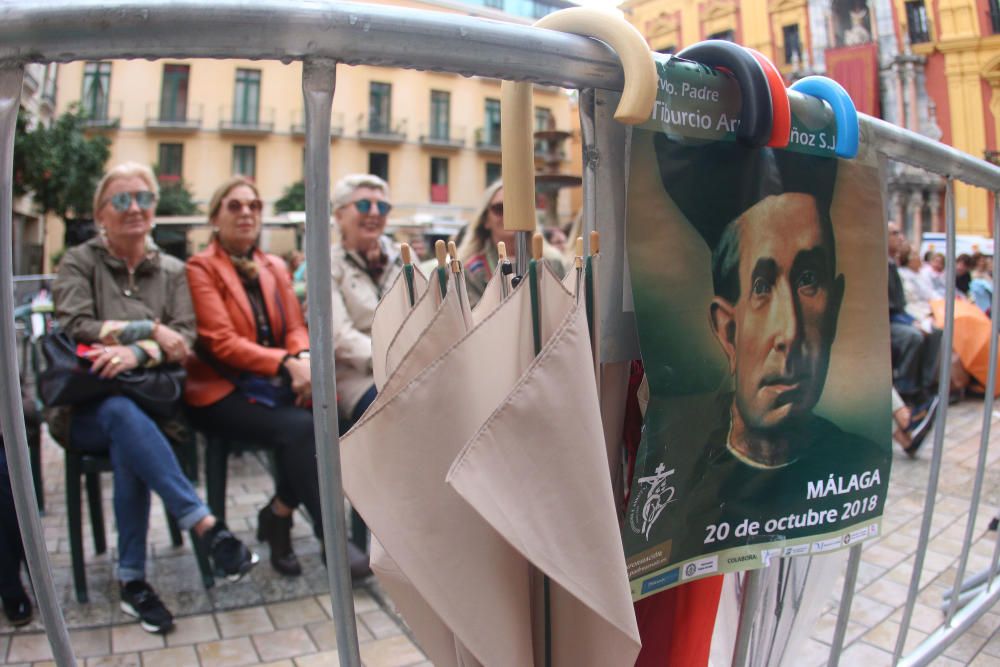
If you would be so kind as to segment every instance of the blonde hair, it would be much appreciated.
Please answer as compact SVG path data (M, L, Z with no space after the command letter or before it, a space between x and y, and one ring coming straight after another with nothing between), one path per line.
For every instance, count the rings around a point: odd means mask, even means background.
M92 215L95 220L102 204L102 200L106 191L112 182L117 180L135 177L141 178L146 184L157 200L159 196L159 187L152 170L146 165L135 162L125 162L114 167L103 175L97 186L92 203Z
M350 203L350 199L356 189L363 187L380 190L387 199L389 198L389 187L386 181L375 175L369 174L356 173L345 176L338 180L334 185L331 192L332 204L332 213L337 211Z
M458 257L463 264L468 262L472 257L483 253L491 237L490 230L484 226L487 218L490 202L499 190L503 188L502 180L497 180L490 184L485 190L478 206L477 211L468 227L457 251Z
M260 197L258 189L254 182L245 176L239 175L234 175L225 181L214 191L209 203L209 208L208 221L214 219L220 210L222 201L226 195L238 186L246 186L253 190L256 197Z

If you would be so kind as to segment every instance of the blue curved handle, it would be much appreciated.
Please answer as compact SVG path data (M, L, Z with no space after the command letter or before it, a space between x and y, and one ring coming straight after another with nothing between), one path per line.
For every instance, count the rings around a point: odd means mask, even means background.
M764 147L771 139L773 124L771 91L764 69L752 54L734 43L723 40L706 40L692 45L677 53L677 57L694 61L716 68L724 68L734 76L740 88L742 99L742 106L740 112L740 123L736 133L737 139L742 143L751 147Z
M829 78L821 76L809 76L795 82L789 89L824 100L831 106L834 112L836 125L836 133L835 154L840 157L848 159L854 158L857 154L859 146L859 128L858 115L854 104L848 92L837 82Z

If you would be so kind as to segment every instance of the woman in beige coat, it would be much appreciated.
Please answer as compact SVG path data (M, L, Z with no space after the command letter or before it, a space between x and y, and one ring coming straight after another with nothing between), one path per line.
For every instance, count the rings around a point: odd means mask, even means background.
M340 179L333 187L333 209L341 240L332 250L331 269L333 288L332 302L338 407L342 433L355 423L376 397L372 365L371 326L377 304L401 271L402 264L397 247L383 234L391 207L387 182L376 176L367 174L353 174ZM356 546L367 552L367 528L358 514L352 511L351 539Z
M383 235L390 209L388 184L379 177L366 174L354 174L342 178L333 188L333 211L342 241L332 249L331 268L333 287L333 317L338 408L344 427L352 426L372 402L376 394L372 370L371 326L377 304L401 270L401 257L393 242Z

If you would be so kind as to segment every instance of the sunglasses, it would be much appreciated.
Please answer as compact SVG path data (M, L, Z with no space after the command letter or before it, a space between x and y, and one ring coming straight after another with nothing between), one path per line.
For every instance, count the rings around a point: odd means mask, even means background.
M388 201L362 199L352 202L355 207L360 214L365 215L369 214L374 205L377 209L378 215L385 216L389 213L393 206Z
M263 205L262 201L260 199L256 199L243 201L235 199L231 199L227 201L226 206L227 211L233 214L240 214L245 206L253 213L258 213L262 211Z
M489 205L489 210L495 215L499 217L503 217L504 213L504 206L503 202L500 202Z
M105 200L105 204L110 202L115 211L120 212L124 212L129 209L133 200L137 203L138 208L144 211L152 209L157 199L152 191L136 191L134 192L121 192L116 194Z

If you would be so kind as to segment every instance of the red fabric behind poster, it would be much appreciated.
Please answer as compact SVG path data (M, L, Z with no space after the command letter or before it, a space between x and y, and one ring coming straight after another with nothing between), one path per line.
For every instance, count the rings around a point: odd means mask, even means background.
M863 45L826 50L825 55L828 76L842 85L851 96L858 111L876 117L880 116L877 51L875 42Z

